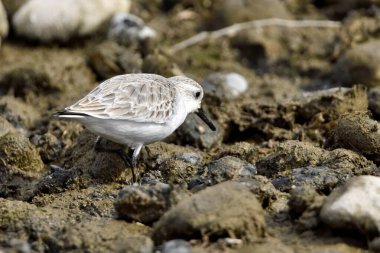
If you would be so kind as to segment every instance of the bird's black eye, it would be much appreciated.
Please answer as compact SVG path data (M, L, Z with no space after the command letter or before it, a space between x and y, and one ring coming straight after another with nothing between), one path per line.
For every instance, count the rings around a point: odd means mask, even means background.
M198 99L200 98L201 92L199 91L195 93L195 98Z

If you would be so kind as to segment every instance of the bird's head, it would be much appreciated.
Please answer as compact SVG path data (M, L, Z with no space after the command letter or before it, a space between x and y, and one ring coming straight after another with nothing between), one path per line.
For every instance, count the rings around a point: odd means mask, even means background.
M175 85L179 92L181 97L183 98L185 102L184 106L187 113L195 113L209 126L211 130L215 131L217 129L214 125L207 117L202 109L201 105L202 99L204 94L203 89L198 83L191 79L187 77L183 76L175 76L167 79Z

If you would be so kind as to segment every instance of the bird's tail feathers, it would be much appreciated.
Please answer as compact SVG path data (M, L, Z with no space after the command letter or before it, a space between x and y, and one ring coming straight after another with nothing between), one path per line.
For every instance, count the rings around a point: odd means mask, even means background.
M88 114L76 112L73 112L65 109L65 110L58 111L53 114L54 117L65 118L81 118L89 116Z

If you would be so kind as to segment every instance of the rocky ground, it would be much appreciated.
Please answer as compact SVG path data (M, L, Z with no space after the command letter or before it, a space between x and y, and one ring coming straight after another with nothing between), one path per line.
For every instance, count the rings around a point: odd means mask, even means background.
M156 38L126 45L107 39L103 32L62 42L41 43L18 37L7 22L6 11L10 20L23 1L3 1L5 8L0 7L0 106L0 252L162 252L167 253L184 252L337 252L341 253L380 252L380 126L377 120L380 116L380 8L377 0L351 1L326 0L322 1L282 0L230 1L226 0L182 1L159 0L151 1L133 1L130 12L142 18L157 34ZM103 80L117 74L147 72L170 76L184 74L193 78L203 85L205 92L203 106L218 127L214 133L193 115L167 140L149 145L142 152L137 166L138 183L132 184L130 171L116 154L94 151L95 136L75 122L59 121L50 115L56 111L75 102ZM249 29L215 39L209 38L186 48L178 49L174 45L204 30L215 30L241 22L272 17L288 19L336 20L338 25L331 27L298 27L268 26Z

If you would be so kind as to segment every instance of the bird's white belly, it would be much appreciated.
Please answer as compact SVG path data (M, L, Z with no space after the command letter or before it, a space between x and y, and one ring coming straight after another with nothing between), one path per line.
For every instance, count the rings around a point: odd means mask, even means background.
M184 102L181 97L178 97L175 106L175 111L172 118L165 123L137 122L128 120L110 119L105 119L93 117L87 117L75 118L78 120L89 130L94 133L105 138L118 143L130 146L135 146L139 144L149 144L164 139L172 133L183 123L186 118L188 113L185 110Z
M140 143L143 144L151 143L165 138L171 134L175 129L174 129L166 124L148 123L133 122L124 120L119 120L91 118L83 118L81 121L90 131L105 138L113 141L117 143L124 144L129 146L133 146Z

